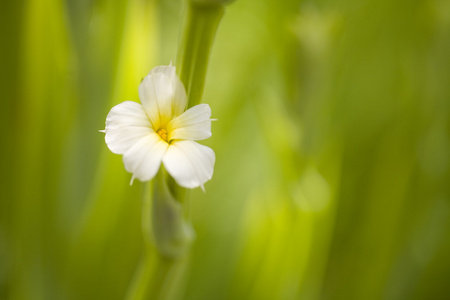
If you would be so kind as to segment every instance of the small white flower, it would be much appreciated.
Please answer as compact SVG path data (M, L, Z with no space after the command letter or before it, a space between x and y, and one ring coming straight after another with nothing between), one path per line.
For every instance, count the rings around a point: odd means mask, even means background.
M142 181L149 181L156 175L162 162L168 172L180 186L187 188L203 187L203 184L212 178L215 159L215 155L212 149L194 142L194 140L202 140L211 137L211 110L208 104L197 105L185 111L187 104L187 97L183 84L176 74L174 66L170 65L156 67L144 78L139 87L139 97L142 104L131 101L126 101L113 107L106 118L105 139L107 145L114 154L123 154L123 161L126 170L133 174L132 179L136 178Z

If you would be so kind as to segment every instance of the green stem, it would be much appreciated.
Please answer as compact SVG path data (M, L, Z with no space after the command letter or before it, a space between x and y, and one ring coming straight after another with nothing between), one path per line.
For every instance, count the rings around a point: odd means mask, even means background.
M140 300L149 299L151 294L151 299L157 299L160 292L157 288L162 286L159 281L167 272L168 266L161 264L157 256L157 252L153 244L151 221L152 209L152 195L153 191L151 182L144 183L143 194L142 228L144 243L144 253L137 271L129 289L126 299L131 300ZM162 272L162 276L156 276Z
M132 300L155 299L169 299L171 293L177 292L172 287L177 285L183 272L187 263L187 256L193 236L193 231L189 223L186 222L183 216L182 205L173 198L168 186L167 173L162 166L152 183L146 183L144 189L142 223L142 229L144 237L144 254L138 270L132 283L126 299Z
M216 31L224 11L224 6L221 4L212 4L208 5L195 3L188 1L187 15L184 32L181 41L178 53L177 65L180 77L185 86L188 96L188 106L191 107L200 103L202 97L208 62Z
M169 277L169 273L178 265L172 260L162 259L154 249L149 249L147 248L142 259L138 270L132 283L126 299L133 300L165 299L163 296L166 292L168 285L164 283Z
M183 212L183 204L176 200L168 185L168 174L162 165L157 177L154 180L153 200L151 221L153 229L153 240L160 254L166 258L175 259L185 256L189 250L194 234L190 224L184 219Z
M144 188L142 228L145 242L144 254L137 272L128 292L127 299L131 300L152 299L163 299L174 298L179 290L173 287L178 284L183 273L187 266L189 249L194 233L189 223L185 221L189 208L188 196L186 190L178 186L168 175L162 166L153 182L153 189L151 183L146 183ZM187 17L178 53L178 71L188 94L188 108L201 102L209 57L217 28L224 11L224 6L220 3L207 4L194 3L188 0Z
M224 12L224 5L219 2L212 1L207 4L191 1L187 1L187 9L183 32L178 51L177 67L180 78L184 85L188 96L188 107L194 106L200 103L202 98L208 63L210 54L217 29ZM177 200L183 204L184 216L189 220L190 215L189 210L190 210L189 191L179 186L172 180L169 184L172 192Z

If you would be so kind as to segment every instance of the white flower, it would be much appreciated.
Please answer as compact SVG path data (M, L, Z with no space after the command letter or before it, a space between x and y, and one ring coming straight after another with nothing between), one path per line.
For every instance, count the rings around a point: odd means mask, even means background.
M212 178L215 159L215 155L212 149L194 142L196 140L202 140L211 137L211 110L208 104L200 104L185 111L187 104L187 98L184 86L176 74L174 66L170 65L156 67L144 78L139 87L139 97L142 104L131 101L126 101L113 107L106 118L105 139L107 145L114 154L123 154L123 161L126 170L133 174L132 179L136 178L142 181L149 181L156 175L162 162L168 172L180 186L187 188L203 187L203 184Z

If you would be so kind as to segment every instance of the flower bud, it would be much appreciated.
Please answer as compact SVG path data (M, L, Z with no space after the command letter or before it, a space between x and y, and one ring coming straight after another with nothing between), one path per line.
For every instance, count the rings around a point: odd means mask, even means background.
M168 186L165 176L165 170L161 169L154 181L153 195L152 218L153 239L156 247L161 255L167 258L175 259L184 256L188 251L195 235L194 231L191 226L184 218L181 203L177 201L170 192Z

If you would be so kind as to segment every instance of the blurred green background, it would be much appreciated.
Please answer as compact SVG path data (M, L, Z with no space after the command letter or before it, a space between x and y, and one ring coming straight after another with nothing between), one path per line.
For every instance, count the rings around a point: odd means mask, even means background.
M176 299L450 299L450 2L446 0L236 0L227 7L212 50L203 99L213 110L213 136L202 143L215 149L217 158L213 179L206 184L206 194L198 188L191 193L191 217L197 235L188 266L176 292ZM1 99L0 124L2 129L0 199L0 299L124 299L142 254L141 212L143 184L137 181L129 187L130 175L125 170L120 156L108 151L101 130L110 107L126 100L138 101L138 84L152 67L175 61L184 4L181 0L144 1L140 0L97 1L23 0L1 2Z

